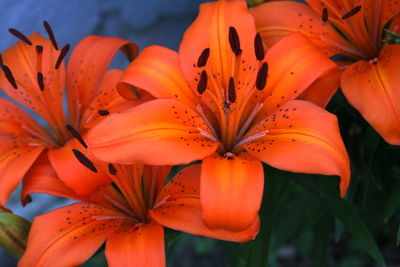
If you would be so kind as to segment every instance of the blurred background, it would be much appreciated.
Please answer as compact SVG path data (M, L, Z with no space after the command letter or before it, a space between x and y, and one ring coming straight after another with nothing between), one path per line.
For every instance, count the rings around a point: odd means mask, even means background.
M338 178L334 177L286 173L265 166L266 180L263 204L260 214L262 221L261 231L256 239L246 244L234 244L168 231L166 241L168 265L176 267L197 266L217 267L222 266L272 266L276 267L309 266L329 266L352 267L375 266L400 266L400 216L399 212L400 200L400 148L387 145L380 137L345 100L339 91L327 108L338 116L343 137L352 161L352 182L345 200L340 199L337 190ZM136 42L141 49L152 44L157 44L176 50L185 30L195 18L198 12L198 6L204 0L108 0L80 0L58 1L54 0L28 1L0 0L0 16L3 22L0 26L0 52L18 41L7 30L12 27L17 29L26 35L39 31L44 34L42 23L45 19L51 24L60 45L71 44L73 48L79 40L89 34L121 37ZM8 206L14 213L31 220L33 216L44 213L70 201L41 195L33 196L34 201L25 208L19 205L19 191L13 194ZM15 267L17 260L6 254L0 247L0 267ZM104 255L101 251L83 266L104 266ZM125 67L126 63L121 56L116 59L114 66ZM263 1L252 0L252 5Z

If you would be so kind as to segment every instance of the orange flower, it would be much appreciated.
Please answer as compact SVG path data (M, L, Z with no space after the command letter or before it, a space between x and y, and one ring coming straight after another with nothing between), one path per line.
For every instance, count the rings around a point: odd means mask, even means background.
M74 158L71 149L85 145L82 135L96 122L102 117L110 112L116 112L134 105L120 97L115 89L116 83L122 74L122 70L112 70L105 72L115 53L121 48L131 59L137 54L137 48L135 44L118 38L110 37L89 36L82 40L72 53L67 70L64 65L64 58L69 50L69 45L59 48L49 24L44 23L51 40L43 38L38 32L28 38L14 29L9 29L11 33L18 37L21 41L3 53L0 57L0 65L3 70L0 74L0 86L7 95L15 101L33 111L47 122L49 128L44 128L23 109L6 99L0 99L0 206L4 206L10 194L17 186L40 155L47 157L60 179L79 194L89 194L98 187L111 181L103 174L95 174L82 167ZM66 119L63 104L64 88L66 92L70 120Z
M126 165L98 164L103 171L108 172L116 186L109 185L102 188L95 194L90 197L83 198L75 194L58 180L49 178L43 175L36 184L36 192L50 191L54 194L80 200L85 202L65 206L35 218L28 239L27 249L19 263L19 267L30 266L76 266L82 264L88 259L106 242L105 253L109 266L131 266L152 267L165 266L164 237L163 225L174 229L225 240L243 242L252 238L257 234L259 227L258 219L247 231L233 233L222 230L210 230L203 223L201 218L199 197L200 165L193 165L182 170L170 181L164 186L171 167L163 166L159 167L145 166L141 164ZM80 159L88 165L93 164L81 154Z
M123 74L118 90L126 97L134 97L130 92L131 86L144 89L159 99L145 103L126 112L111 116L93 128L87 135L89 149L97 159L122 163L128 163L136 160L155 165L185 164L197 160L203 160L201 167L201 202L204 220L209 227L240 231L250 226L257 217L262 197L264 181L262 162L278 168L291 171L341 176L341 190L344 195L349 182L349 161L339 133L336 117L311 103L293 100L320 75L336 66L303 37L299 33L286 38L264 53L262 41L256 32L253 18L247 9L245 1L220 1L201 5L199 16L186 32L178 53L162 47L154 46L145 49Z
M354 63L344 61L345 67L338 70L328 77L331 81L337 80L326 88L326 81L314 86L310 94L312 99L320 103L327 103L340 84L343 92L347 99L389 144L400 145L400 100L398 89L400 82L398 72L400 68L400 44L387 44L387 37L384 31L385 25L389 25L389 30L394 33L400 33L400 1L394 0L341 0L307 0L308 5L292 1L271 2L253 8L252 12L256 19L256 24L266 44L271 45L283 37L293 32L300 32L321 49L329 56L340 54L350 58Z

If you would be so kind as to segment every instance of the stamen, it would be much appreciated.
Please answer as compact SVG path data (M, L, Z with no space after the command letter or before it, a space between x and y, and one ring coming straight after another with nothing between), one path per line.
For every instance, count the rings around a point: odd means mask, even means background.
M237 32L235 28L234 27L230 27L229 30L229 42L232 50L236 56L242 53L242 51L240 47L240 40Z
M255 53L257 60L262 61L264 58L265 52L264 54L264 49L262 39L259 33L257 33L254 40L254 45Z
M209 57L210 51L210 50L211 49L207 48L205 49L204 49L198 59L197 66L197 67L201 67L205 66Z
M228 98L229 102L234 103L236 101L236 97L235 86L233 77L231 77L229 81L228 92Z
M326 8L325 7L322 11L322 16L321 18L323 22L327 22L328 20L328 9Z
M23 42L29 45L32 45L32 42L23 34L17 30L13 28L8 29L8 31L13 35L19 39Z
M263 107L263 103L258 103L254 109L253 108L252 112L240 130L236 137L235 142L238 142L244 135L247 130L251 124L253 120L257 114L259 110Z
M0 53L0 67L4 65L3 62L2 56Z
M355 15L361 10L362 6L360 5L361 6L357 6L352 9L343 15L342 17L343 21L345 19L347 19Z
M36 45L35 48L37 53L41 54L43 51L43 46L39 45Z
M265 62L264 62L258 72L256 80L256 88L259 90L263 90L265 87L268 74L268 64Z
M82 145L83 146L86 148L88 148L87 144L85 142L82 137L77 130L74 129L71 125L67 124L66 127L67 129L75 139L77 139Z
M200 128L197 128L197 129L200 133L201 134L206 137L216 142L218 141L216 138L204 130Z
M69 50L70 46L68 43L67 45L66 45L62 48L59 56L56 62L55 69L58 69L60 66L62 62Z
M96 173L97 173L97 170L91 160L88 159L83 153L76 149L72 149L72 151L79 162L90 170Z
M108 166L108 170L111 175L116 175L117 171L117 170L113 164L111 163L109 163Z
M18 87L11 71L6 65L2 65L1 67L7 79L14 89L18 89Z
M37 56L36 63L36 67L38 72L41 72L42 63L43 47L44 46L38 45L35 47Z
M242 145L243 145L259 138L265 136L268 132L268 130L266 130L266 131L258 133L254 135L248 137L242 140L235 145L234 148L235 149L241 146Z
M199 103L196 107L200 115L203 119L204 121L207 125L210 130L211 130L215 137L217 137L216 131L214 129L212 125L208 119L207 118L200 104Z
M98 114L102 116L106 116L110 114L111 113L107 110L98 110Z
M38 72L37 75L37 79L39 87L41 91L44 91L45 87L44 86L43 74L40 72Z
M203 70L200 76L200 79L198 83L197 90L200 95L203 94L206 89L207 85L208 78L207 74L205 70Z
M55 38L54 33L52 30L51 26L50 25L47 21L43 21L43 25L52 43L53 47L57 50L58 50L58 45Z

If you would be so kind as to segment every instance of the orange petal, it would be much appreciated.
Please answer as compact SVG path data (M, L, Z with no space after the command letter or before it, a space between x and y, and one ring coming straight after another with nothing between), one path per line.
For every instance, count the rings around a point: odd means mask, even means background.
M347 99L378 132L387 142L393 145L400 145L400 96L398 92L398 88L400 83L400 78L398 74L400 67L400 45L389 45L384 48L379 55L377 63L371 63L367 61L359 61L350 66L342 75L341 84L343 92Z
M28 238L27 248L18 265L22 267L35 266L77 266L83 263L91 257L100 247L103 243L114 231L118 229L121 223L121 219L99 219L102 218L121 217L121 213L116 212L93 204L85 203L79 203L60 208L40 216L34 218Z
M43 146L32 146L28 144L24 143L20 140L16 140L0 136L0 203L0 207L4 207L8 199L12 192L18 185L22 180L27 171L31 168L32 165L45 147Z
M256 139L242 146L256 158L276 168L294 172L331 175L337 175L341 176L340 189L343 197L347 189L350 179L350 172L349 159L347 153L340 135L336 116L309 102L298 100L288 102L270 116L253 127L245 138L258 134L262 132L266 132L265 136Z
M382 6L380 25L379 29L383 29L387 22L400 14L400 2L396 0L382 0L380 1L382 5Z
M38 138L37 142L43 142L43 145L52 144L52 138L50 134L42 127L26 112L21 108L15 104L5 99L0 98L0 135L4 136L8 136L14 138Z
M206 70L210 74L215 74L219 85L227 89L229 83L229 79L234 75L234 64L242 62L250 65L255 61L254 40L256 33L254 19L249 12L245 1L219 1L211 3L205 3L200 6L200 11L199 15L190 27L186 30L179 49L179 57L182 70L187 81L193 90L197 90L198 79L201 72L197 65L199 57L205 49L210 48L210 53ZM235 28L240 42L240 48L242 52L239 56L235 56L231 48L229 40L229 27Z
M324 74L336 67L335 63L328 58L302 35L298 33L294 33L278 42L267 52L265 60L269 66L269 76L267 80L267 85L265 94L267 95L264 102L264 109L269 115L278 107L290 100L294 99L317 79ZM287 55L284 57L281 55Z
M322 76L316 80L297 98L299 99L309 101L323 108L327 105L340 86L340 78L342 74L346 67L338 67L326 73Z
M156 46L152 46L144 49L139 55L128 67L124 72L119 84L118 85L118 90L122 96L128 99L136 99L136 94L132 87L133 86L137 88L145 90L157 98L174 98L188 105L189 107L194 108L197 100L183 77L180 69L178 56L176 52L164 47Z
M105 251L107 262L110 266L148 267L161 267L166 266L164 242L164 230L162 226L154 222L141 225L137 227L129 226L124 226L119 229L117 233L112 234L108 239L106 243L106 251Z
M76 193L82 196L88 196L94 193L98 188L111 183L111 179L108 176L101 172L95 173L88 169L79 162L73 154L72 149L77 149L81 151L84 149L77 140L73 139L62 147L61 148L49 150L48 155L50 162L61 181Z
M255 7L250 9L255 18L257 29L266 45L270 47L282 38L294 32L300 32L305 36L315 45L324 51L327 56L331 56L337 54L348 54L339 47L346 46L351 46L347 41L342 38L328 22L323 22L320 14L317 13L305 4L292 1L273 1Z
M122 113L112 115L94 127L89 132L87 136L87 141L90 151L97 159L108 162L127 163L131 163L137 160L152 165L166 165L185 164L193 161L202 159L211 154L216 150L218 143L201 134L199 130L211 133L199 115L180 102L169 99L159 99L148 102Z
M85 111L82 116L81 123L82 128L89 129L102 120L108 116L107 113L111 114L121 112L128 109L145 102L153 99L152 97L147 94L143 94L139 99L133 101L129 101L121 97L116 88L117 83L122 75L122 71L117 69L113 69L106 72L101 83L101 85L97 91L89 106Z
M23 181L23 187L21 195L21 201L25 206L29 201L29 195L33 193L41 193L53 195L67 198L79 200L84 200L64 184L58 177L55 171L49 162L47 153L42 153L33 166L29 170L26 174Z
M7 50L2 54L3 62L10 69L19 89L14 89L4 75L3 71L0 71L0 86L6 94L19 103L31 109L48 120L58 120L58 123L65 125L65 118L63 114L62 99L65 83L65 69L63 64L56 70L55 65L60 52L55 50L49 40L44 38L39 33L35 33L28 37L32 43L32 46L19 42ZM41 91L38 81L38 72L42 72L44 79L44 90ZM36 46L43 46L41 61L36 50Z
M138 51L136 44L120 38L112 37L88 36L79 42L71 55L67 71L67 92L70 117L72 125L77 125L80 118L77 116L87 108L95 95L103 76L116 53L120 50L126 54L131 61L135 57Z
M177 230L187 232L192 234L215 238L229 241L244 242L248 241L257 235L259 228L259 218L257 217L250 227L240 232L234 232L223 229L210 229L203 222L199 197L201 164L197 164L187 167L175 175L175 176L162 190L158 197L154 207L150 212L151 217L159 223L167 227Z
M226 158L215 154L203 160L201 174L201 205L205 224L211 228L218 228L233 231L242 231L250 227L255 220L259 211L262 199L264 180L264 174L261 162L246 153L243 153L232 158Z

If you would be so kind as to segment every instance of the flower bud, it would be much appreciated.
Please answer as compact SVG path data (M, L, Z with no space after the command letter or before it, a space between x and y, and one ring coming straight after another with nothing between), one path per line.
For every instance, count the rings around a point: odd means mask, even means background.
M0 246L16 258L20 258L24 252L31 223L25 219L9 212L4 209L0 208Z

